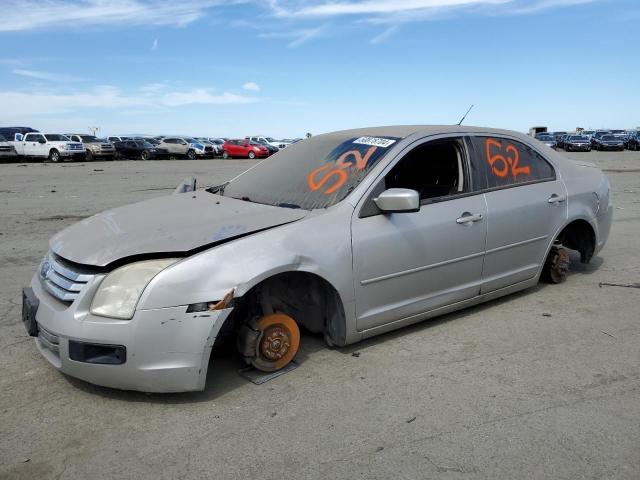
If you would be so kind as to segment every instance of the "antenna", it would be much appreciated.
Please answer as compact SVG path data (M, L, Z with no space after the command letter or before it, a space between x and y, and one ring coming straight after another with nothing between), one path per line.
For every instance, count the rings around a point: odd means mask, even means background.
M464 115L458 123L457 125L461 125L467 116L474 106L473 104L472 104Z

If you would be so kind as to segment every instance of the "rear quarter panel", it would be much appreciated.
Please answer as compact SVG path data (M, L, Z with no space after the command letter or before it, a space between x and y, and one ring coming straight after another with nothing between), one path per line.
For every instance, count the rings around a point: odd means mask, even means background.
M599 252L607 241L610 231L613 213L613 206L611 198L609 179L595 165L584 162L574 162L557 154L560 159L556 159L561 170L568 194L568 218L567 223L577 220L585 220L593 227L596 238L595 254Z

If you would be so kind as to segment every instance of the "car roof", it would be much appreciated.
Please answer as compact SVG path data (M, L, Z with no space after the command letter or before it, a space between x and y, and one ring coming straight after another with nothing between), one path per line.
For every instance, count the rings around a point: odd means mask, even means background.
M397 126L387 126L369 127L338 131L321 135L324 137L329 137L333 136L338 137L377 136L381 136L405 138L417 134L423 136L445 134L480 134L516 136L525 139L530 139L531 137L523 133L510 130L491 128L461 125L401 125Z

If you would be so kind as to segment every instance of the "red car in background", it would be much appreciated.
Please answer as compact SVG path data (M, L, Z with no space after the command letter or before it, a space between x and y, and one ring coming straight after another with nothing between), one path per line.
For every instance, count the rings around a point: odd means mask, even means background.
M251 159L258 158L265 158L269 156L270 152L266 147L259 143L243 139L226 140L223 145L223 151L222 155L226 160L227 158L242 157Z

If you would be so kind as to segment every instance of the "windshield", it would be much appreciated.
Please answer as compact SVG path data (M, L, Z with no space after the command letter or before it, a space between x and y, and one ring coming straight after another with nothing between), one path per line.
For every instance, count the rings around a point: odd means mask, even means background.
M48 141L70 141L69 138L63 135L57 134L46 134L45 137Z
M99 143L100 141L99 139L94 136L88 135L81 135L80 137L83 143Z
M573 141L580 141L584 142L588 141L588 138L584 136L571 136L570 140Z
M2 135L0 135L0 142L5 142L7 141L5 137Z
M539 135L537 138L538 140L543 141L554 141L554 138L548 135Z
M266 137L266 141L269 142L276 142L276 140L274 138L270 137Z
M341 134L321 135L293 145L255 166L226 185L221 192L226 196L253 202L293 208L313 209L326 208L336 204L344 199L366 176L371 170L400 139L395 137L353 137L346 133Z
M154 148L154 145L146 141L140 141L140 140L135 142L138 146L147 149Z
M199 143L196 139L188 137L183 137L182 139L188 143Z

